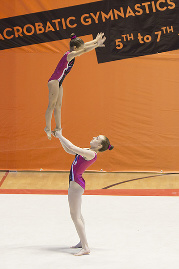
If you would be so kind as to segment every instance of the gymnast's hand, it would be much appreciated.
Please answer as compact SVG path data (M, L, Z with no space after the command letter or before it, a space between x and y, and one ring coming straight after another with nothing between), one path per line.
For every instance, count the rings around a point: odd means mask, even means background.
M62 137L62 129L61 129L57 131L56 132L56 136L58 139L61 135Z
M51 132L54 137L59 138L60 135L62 135L62 129L58 130L55 130Z
M105 42L106 38L104 35L104 33L98 33L96 37L96 42L97 40L98 47L105 47L105 45L103 43Z

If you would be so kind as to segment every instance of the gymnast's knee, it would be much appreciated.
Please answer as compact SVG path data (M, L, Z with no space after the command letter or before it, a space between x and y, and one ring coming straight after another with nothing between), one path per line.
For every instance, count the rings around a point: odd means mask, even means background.
M54 108L56 111L61 111L61 108L62 104L56 104Z
M48 108L52 110L54 110L56 105L56 103L55 102L51 102L50 104L49 102Z
M80 216L79 216L75 213L72 211L70 211L71 219L72 217L73 222L77 222L81 219Z

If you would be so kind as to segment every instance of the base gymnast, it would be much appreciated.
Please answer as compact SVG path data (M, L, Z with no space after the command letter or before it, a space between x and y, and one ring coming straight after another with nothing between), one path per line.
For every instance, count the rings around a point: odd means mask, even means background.
M81 213L82 196L84 192L85 188L85 181L82 176L86 169L96 161L98 153L113 149L113 147L110 143L109 139L106 136L102 135L93 138L90 143L90 148L82 148L78 147L73 144L67 139L62 135L62 130L55 132L55 137L59 138L60 142L61 142L62 146L67 153L75 155L75 158L71 166L69 181L68 198L70 210L71 217L73 221L80 239L80 242L72 248L82 248L75 256L87 255L90 251L87 240L85 230L85 225L83 217Z

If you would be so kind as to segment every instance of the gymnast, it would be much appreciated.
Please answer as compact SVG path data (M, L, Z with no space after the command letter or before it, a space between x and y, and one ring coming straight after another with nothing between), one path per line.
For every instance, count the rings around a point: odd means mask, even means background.
M74 256L78 256L90 254L90 250L88 244L85 231L85 225L83 217L81 213L82 196L84 192L85 188L85 181L82 176L86 169L96 161L98 152L103 152L107 150L112 150L114 147L110 143L109 139L106 136L102 135L93 138L90 143L90 148L82 148L78 147L73 144L67 139L62 135L62 130L55 132L55 137L59 138L62 146L67 153L75 155L75 158L71 166L70 174L69 176L69 180L68 199L71 217L74 223L77 232L80 239L80 242L72 248L81 248L81 250Z
M104 43L106 39L106 38L103 33L98 33L98 34L95 39L89 42L84 43L84 41L73 33L72 35L71 33L71 40L69 44L70 48L69 49L63 56L59 62L54 72L48 81L49 97L49 101L48 108L47 108L45 116L46 120L46 126L44 130L46 133L49 140L51 140L51 120L53 112L54 110L54 115L55 119L56 127L54 131L59 131L61 128L61 110L63 93L63 89L62 84L66 76L71 70L73 66L75 61L75 57L80 56L85 53L90 51L98 47L105 47Z

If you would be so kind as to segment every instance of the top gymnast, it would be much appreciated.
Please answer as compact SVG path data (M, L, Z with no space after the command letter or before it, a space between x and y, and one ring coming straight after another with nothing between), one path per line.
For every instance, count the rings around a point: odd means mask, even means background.
M76 37L76 35L71 33L70 50L65 53L59 62L54 72L50 78L48 82L49 94L49 102L47 110L45 115L46 121L46 125L45 129L44 129L47 135L48 139L52 140L51 139L51 121L53 110L54 114L56 125L54 132L59 131L61 128L61 110L63 91L62 83L67 74L70 72L74 64L75 58L77 56L79 56L94 49L98 47L105 47L104 43L106 39L106 38L103 33L98 33L98 34L95 39L89 42L84 43L84 41L80 38Z

